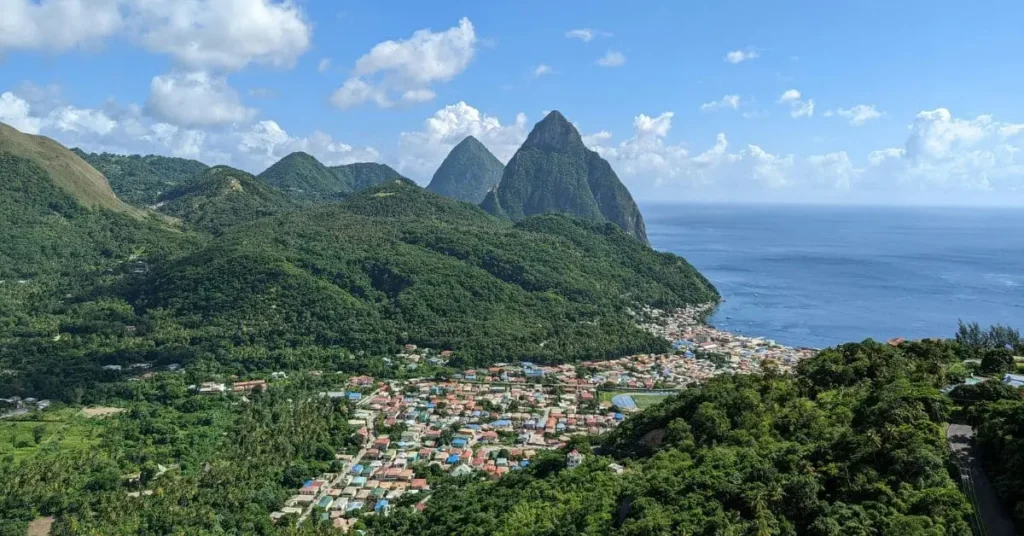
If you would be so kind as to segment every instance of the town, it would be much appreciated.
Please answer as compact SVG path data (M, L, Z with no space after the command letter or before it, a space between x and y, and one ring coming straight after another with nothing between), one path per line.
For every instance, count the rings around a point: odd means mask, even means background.
M700 323L707 306L668 312L649 309L640 312L641 327L672 342L672 353L630 356L614 360L543 366L526 362L465 370L445 379L380 380L367 376L350 377L344 390L321 392L322 397L344 398L357 404L351 422L363 447L356 455L338 454L341 470L312 477L271 517L276 521L289 515L297 516L300 523L314 514L343 530L349 530L360 515L385 515L398 503L424 509L431 493L427 479L418 477L412 466L433 466L452 476L486 475L493 478L527 467L540 450L565 448L574 435L601 434L614 428L632 413L685 387L720 374L755 373L770 363L781 371L790 371L800 360L814 355L813 349L787 347L766 339L738 336ZM388 362L415 371L423 362L443 366L452 352L436 352L410 345ZM230 389L238 391L269 385L261 382L238 382ZM583 456L574 450L567 457L567 467L578 465ZM224 392L224 385L205 385L197 388L204 392Z

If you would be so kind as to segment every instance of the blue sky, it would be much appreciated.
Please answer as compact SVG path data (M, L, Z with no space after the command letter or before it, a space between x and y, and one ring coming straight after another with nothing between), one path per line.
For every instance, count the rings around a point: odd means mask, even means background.
M1021 102L1024 7L1020 2L585 2L372 2L249 0L0 0L0 121L94 151L159 153L234 165L256 172L293 150L307 150L330 165L365 160L383 161L424 184L451 146L472 133L505 161L546 110L559 109L577 125L589 145L606 157L639 199L881 203L1024 204L1024 107Z

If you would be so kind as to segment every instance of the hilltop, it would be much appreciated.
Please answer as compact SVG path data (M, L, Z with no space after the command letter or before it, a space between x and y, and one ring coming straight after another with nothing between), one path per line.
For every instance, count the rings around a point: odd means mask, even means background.
M269 186L246 172L225 166L216 166L206 170L188 182L173 189L160 196L158 206L161 212L180 219L196 229L218 234L229 227L298 208L299 204L286 194Z
M394 179L404 179L401 175L387 165L374 163L359 163L330 167L326 166L310 154L302 152L294 152L281 159L258 176L263 181L299 199L315 202L337 200L368 187Z
M123 155L107 153L86 153L78 149L71 149L79 156L104 175L119 198L138 207L147 207L155 204L161 194L188 181L208 168L204 163L194 160L153 155Z
M547 213L562 213L593 221L611 221L638 240L647 243L646 228L638 207L607 161L595 152L586 148L577 129L558 111L553 111L535 126L524 143L508 163L497 186L488 193L481 205L489 213L516 221L528 216Z
M185 321L186 329L202 329L211 336L227 336L243 324L250 344L340 346L354 350L385 353L404 342L458 350L468 364L515 359L556 362L666 349L666 342L638 329L626 311L640 303L674 307L717 300L715 288L685 261L673 255L654 252L610 224L591 223L554 215L523 220L514 227L471 205L444 198L404 181L393 181L353 195L343 202L268 218L230 230L206 248L155 271L139 285L130 300L141 314L160 308Z
M35 135L25 134L4 123L0 123L0 152L31 161L45 172L46 177L56 186L72 197L76 202L86 207L96 207L121 212L137 214L132 208L118 199L105 177L76 154L50 138Z
M480 142L472 136L468 136L451 150L433 176L427 190L458 200L476 204L481 203L489 190L496 186L500 180L505 166Z

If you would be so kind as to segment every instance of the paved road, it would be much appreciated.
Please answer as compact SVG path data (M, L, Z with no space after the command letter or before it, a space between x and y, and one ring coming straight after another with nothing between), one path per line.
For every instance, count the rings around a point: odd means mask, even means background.
M972 444L973 430L969 425L952 424L947 429L946 436L950 447L956 459L963 485L980 515L984 536L1014 536L1016 532L1011 519L1003 508L996 493L978 460L974 457Z

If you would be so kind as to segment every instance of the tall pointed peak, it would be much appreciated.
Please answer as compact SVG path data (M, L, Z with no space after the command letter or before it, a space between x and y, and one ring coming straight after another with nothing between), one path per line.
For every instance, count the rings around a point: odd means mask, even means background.
M584 147L581 135L578 131L566 118L563 114L556 110L551 112L542 120L536 124L522 147L535 147L543 149L565 150Z

